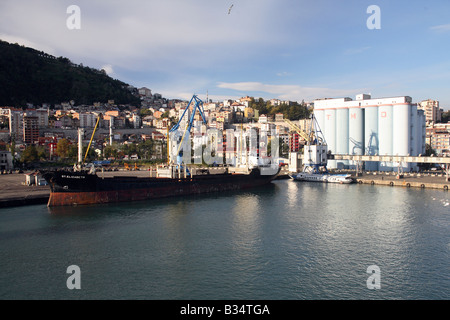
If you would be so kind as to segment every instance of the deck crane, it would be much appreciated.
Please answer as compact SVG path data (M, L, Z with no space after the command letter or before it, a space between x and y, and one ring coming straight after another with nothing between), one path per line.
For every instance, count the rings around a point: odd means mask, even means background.
M173 137L177 142L177 150L176 154L177 158L176 163L178 166L182 166L183 152L188 150L183 150L183 146L187 143L184 139L189 139L190 134L194 121L195 115L198 110L202 118L204 124L207 124L203 108L203 104L202 100L198 98L198 96L194 94L190 101L179 120L177 124L170 129L169 134L172 133ZM188 110L190 109L191 105L193 106L192 113L182 135L179 134L180 125ZM168 136L169 144L170 140ZM173 162L170 160L169 158L169 162ZM170 148L170 143L168 147Z
M96 124L92 133L89 144L86 150L84 158L83 159L82 152L83 146L82 144L84 132L84 128L79 128L78 131L78 163L74 164L74 170L77 171L81 171L85 163L95 134L99 124L100 119L102 118L102 114L100 113L97 118Z

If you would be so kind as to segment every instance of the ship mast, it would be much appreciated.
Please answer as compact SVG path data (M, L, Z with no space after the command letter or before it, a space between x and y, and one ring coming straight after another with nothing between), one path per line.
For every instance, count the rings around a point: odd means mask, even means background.
M84 134L84 130L83 128L79 128L78 131L78 165L81 166L83 160L82 155L82 150L83 148L82 143Z

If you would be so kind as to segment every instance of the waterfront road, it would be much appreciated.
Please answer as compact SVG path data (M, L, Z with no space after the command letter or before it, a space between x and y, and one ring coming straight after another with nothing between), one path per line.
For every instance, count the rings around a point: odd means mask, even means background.
M25 173L14 173L10 174L4 174L0 175L0 208L5 207L47 203L50 192L50 189L48 185L44 186L27 186Z

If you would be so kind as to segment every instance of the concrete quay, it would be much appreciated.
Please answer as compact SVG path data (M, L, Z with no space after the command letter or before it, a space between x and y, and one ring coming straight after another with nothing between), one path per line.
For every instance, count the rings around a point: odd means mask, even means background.
M36 204L47 204L50 193L50 188L48 185L44 186L29 186L25 185L26 179L25 173L14 173L10 174L4 174L0 175L0 209L5 207L20 206Z
M365 173L358 175L352 175L356 182L362 184L380 185L410 188L423 188L438 189L446 191L450 188L450 181L446 181L445 174L439 173L405 173L400 176L393 172L385 173L381 172L371 173Z

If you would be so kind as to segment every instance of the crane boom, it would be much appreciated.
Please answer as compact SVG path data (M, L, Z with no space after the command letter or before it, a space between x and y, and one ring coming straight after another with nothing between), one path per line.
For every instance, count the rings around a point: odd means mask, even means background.
M99 123L100 117L101 119L101 114L98 115L100 116L98 116L96 124L93 132L87 149L85 155L83 162L83 163L85 162L88 155L88 153L90 149L94 136L95 133Z
M310 142L312 139L312 137L305 132L303 131L296 125L291 121L287 119L283 119L286 124L288 124L291 130L299 134L306 142Z
M169 133L172 133L178 130L182 121L186 114L187 110L193 105L193 110L190 116L189 121L186 125L184 132L179 142L179 146L177 151L177 155L179 164L181 164L181 157L183 152L182 149L184 139L190 134L194 121L196 112L198 111L202 117L203 123L207 124L207 122L204 114L203 103L201 99L196 95L194 94L176 125L170 129Z

